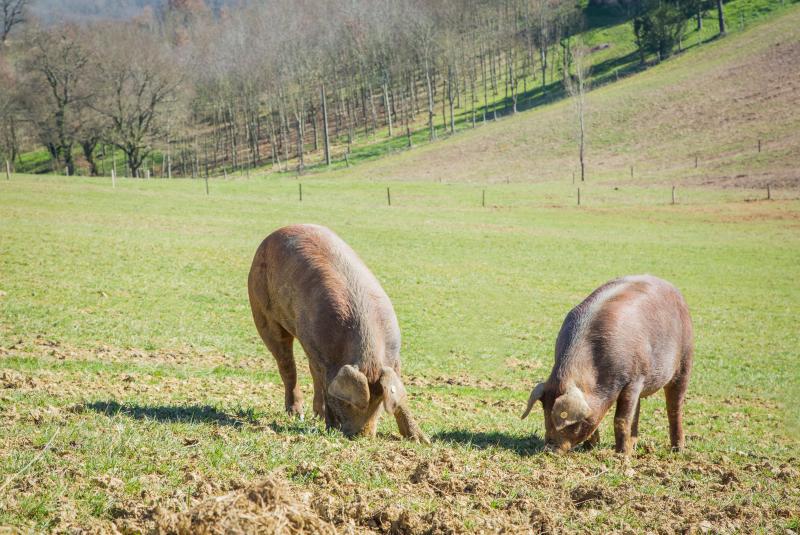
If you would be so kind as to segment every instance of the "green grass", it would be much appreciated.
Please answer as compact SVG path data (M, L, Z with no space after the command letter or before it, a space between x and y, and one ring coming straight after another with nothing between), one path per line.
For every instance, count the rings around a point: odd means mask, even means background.
M370 508L396 502L423 516L427 511L456 512L467 528L497 517L523 527L530 513L521 503L550 501L587 481L648 501L662 495L686 501L686 525L706 519L722 530L726 524L712 514L732 504L765 512L739 529L771 531L796 524L800 502L796 477L768 484L772 467L797 466L790 408L798 388L796 316L800 302L799 201L744 202L759 192L706 189L684 189L679 206L669 206L668 190L632 186L618 189L596 185L585 190L584 207L575 207L572 186L554 183L487 186L487 208L481 208L481 185L406 182L392 184L392 207L386 206L385 185L342 177L304 180L303 202L297 202L297 181L288 178L212 181L208 197L201 181L119 180L114 190L108 180L18 176L0 184L0 374L13 374L13 386L0 390L0 482L23 468L59 430L49 450L0 497L0 524L51 530L74 525L106 526L126 519L148 525L143 509L156 502L178 510L198 497L224 491L232 480L247 483L279 468L300 488L331 496L349 508L354 493L369 496ZM246 275L255 247L266 234L284 224L303 221L329 225L358 251L392 298L403 333L403 367L414 410L435 445L429 448L390 440L395 425L384 418L378 439L349 441L313 422L297 422L283 416L281 387L273 361L256 336L246 299ZM687 410L688 453L678 456L668 454L664 403L658 395L642 404L642 449L629 466L608 456L614 434L606 421L600 450L557 459L537 454L542 428L540 412L522 423L518 418L531 385L548 374L555 336L566 312L600 283L621 274L650 272L671 280L684 292L694 317L697 351ZM475 478L489 486L454 509L442 497L406 487L415 462L442 463L443 455L457 459L458 474L441 473L437 485L460 485ZM639 530L648 523L634 508L599 504L591 515L579 507L557 508L564 527L606 530L622 523ZM715 466L734 471L741 484L716 492ZM410 465L385 466L387 449ZM300 358L304 390L310 400L310 379ZM355 488L338 496L325 481ZM649 472L674 474L669 485ZM386 502L385 487L403 495ZM313 466L298 472L298 458ZM749 485L763 490L749 497Z

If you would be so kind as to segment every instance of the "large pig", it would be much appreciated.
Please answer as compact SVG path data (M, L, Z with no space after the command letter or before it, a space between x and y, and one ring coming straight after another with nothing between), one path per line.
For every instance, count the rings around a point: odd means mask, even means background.
M285 390L285 407L289 413L303 416L303 405L293 352L293 340L297 338L307 355L314 386L314 412L325 420L328 427L339 429L348 436L362 434L373 436L382 408L394 415L402 435L417 441L428 441L408 410L405 388L400 378L400 335L398 323L390 300L374 276L351 248L328 228L315 225L294 225L279 229L263 240L254 257L248 280L249 299L256 327L266 346L276 359Z
M692 365L693 333L690 315L681 293L670 283L649 275L616 278L598 288L566 316L557 338L555 350L555 363L547 382L535 385L522 418L528 415L536 401L541 400L544 410L546 446L563 452L584 441L591 446L599 440L598 426L611 405L616 402L614 421L616 451L629 456L637 441L640 398L648 396L663 388L665 392L672 449L683 449L682 408Z

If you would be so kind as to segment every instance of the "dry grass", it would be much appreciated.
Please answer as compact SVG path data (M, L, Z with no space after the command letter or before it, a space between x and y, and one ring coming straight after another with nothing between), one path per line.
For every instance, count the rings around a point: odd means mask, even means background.
M630 165L634 166L634 182L715 185L727 187L762 187L769 183L779 187L800 188L800 107L796 106L800 87L800 7L793 7L783 16L755 26L741 34L694 49L645 72L592 92L588 97L588 178L591 182L630 183ZM564 101L473 130L464 131L452 140L426 146L398 156L357 167L356 175L376 180L430 180L482 182L570 181L577 164L574 113L570 102ZM757 152L758 139L762 140L762 153ZM698 169L694 167L695 155L699 161Z

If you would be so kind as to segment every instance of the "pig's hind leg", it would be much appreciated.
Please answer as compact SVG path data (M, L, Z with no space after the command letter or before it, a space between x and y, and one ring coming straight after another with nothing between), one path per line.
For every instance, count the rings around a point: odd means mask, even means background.
M302 394L297 381L297 371L293 351L293 336L276 322L259 316L256 320L256 327L264 343L275 358L285 390L285 408L288 413L303 417L303 405Z
M664 387L669 425L671 447L673 451L681 451L684 447L685 442L682 421L683 406L688 382L688 374L682 374Z

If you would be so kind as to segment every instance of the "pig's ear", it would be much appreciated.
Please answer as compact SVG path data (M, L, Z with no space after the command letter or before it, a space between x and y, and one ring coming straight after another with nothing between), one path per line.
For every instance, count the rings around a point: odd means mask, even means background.
M522 414L521 418L524 419L528 416L532 408L536 402L542 398L545 388L545 383L538 383L531 392L525 412Z
M396 410L405 403L407 396L406 391L402 382L397 374L392 368L384 367L381 374L380 382L383 392L383 401L386 412L390 414L395 414Z
M576 423L591 415L591 410L582 391L578 387L571 385L563 395L556 399L551 413L551 417L556 430L559 431L568 426Z
M327 387L328 394L338 399L345 401L362 410L368 408L370 395L368 382L366 376L354 366L350 365L344 365Z

